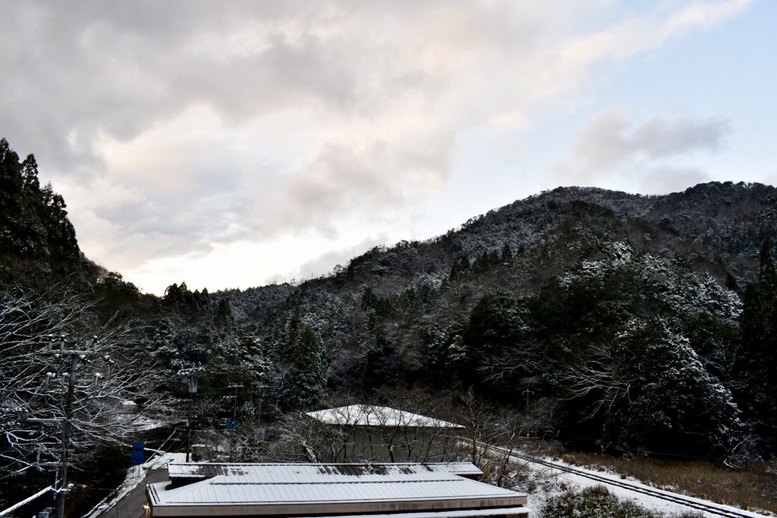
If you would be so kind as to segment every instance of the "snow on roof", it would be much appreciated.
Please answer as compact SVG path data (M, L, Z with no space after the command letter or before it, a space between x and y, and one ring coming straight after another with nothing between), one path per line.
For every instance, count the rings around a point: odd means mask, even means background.
M168 473L171 480L181 479L192 480L212 478L218 476L228 477L231 483L269 484L274 483L317 483L323 478L335 482L344 480L353 481L356 476L362 481L371 481L404 480L409 476L418 479L438 479L441 475L479 476L484 473L471 462L452 462L448 463L396 463L386 464L352 463L313 464L299 463L268 463L264 464L246 463L168 463Z
M464 426L454 423L396 409L390 407L369 405L350 405L311 412L307 412L307 415L324 423L343 426L368 426L391 427L445 428L463 429Z
M163 482L149 485L147 491L149 503L155 516L183 516L189 513L225 516L232 515L316 515L447 511L522 507L526 502L525 495L458 476L441 465L401 464L199 464L191 465L169 464L171 480L178 474L186 478L193 476L209 477L183 486Z

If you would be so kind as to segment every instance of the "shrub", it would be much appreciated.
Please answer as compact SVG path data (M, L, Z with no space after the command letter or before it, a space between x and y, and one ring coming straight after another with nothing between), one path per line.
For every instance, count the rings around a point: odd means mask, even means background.
M576 491L566 491L562 494L546 501L541 510L540 517L545 518L592 518L605 517L618 518L656 518L662 515L650 511L630 501L622 501L610 493L606 487L599 485Z

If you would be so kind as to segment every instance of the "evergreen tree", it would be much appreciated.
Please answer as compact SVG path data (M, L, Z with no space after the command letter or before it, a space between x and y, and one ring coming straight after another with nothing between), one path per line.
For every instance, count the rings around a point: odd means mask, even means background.
M223 329L231 329L235 327L235 318L229 302L225 297L218 302L214 316L214 323L219 327Z
M744 307L741 319L741 345L739 365L737 371L742 384L742 397L748 421L753 424L757 435L763 439L765 449L771 454L777 453L777 371L774 367L777 363L777 273L771 254L771 245L767 241L761 249L760 283L747 286L744 296Z
M584 365L568 367L567 385L571 403L567 408L574 422L582 421L602 427L599 432L602 447L625 453L681 453L687 455L704 455L727 450L734 442L740 429L738 410L728 389L705 369L698 356L685 338L671 331L663 319L654 319L644 322L635 319L610 342L601 344L593 350Z
M0 142L0 208L0 250L4 253L21 253L20 218L25 211L25 199L19 157L10 147L7 140L3 138Z
M384 387L395 387L399 374L399 368L397 355L395 347L392 342L387 339L384 332L378 331L376 334L375 345L367 351L366 362L362 379L362 384L365 391L372 391Z
M502 249L501 256L501 260L506 263L512 262L512 261L514 257L511 249L508 243L506 242L505 242Z
M39 263L47 271L53 268L61 270L69 270L78 265L80 254L74 229L67 217L66 205L62 196L54 192L50 184L41 189L38 174L37 163L34 156L30 154L22 163L5 139L0 139L0 252L6 259L7 263L23 261Z
M310 326L301 323L299 315L295 313L289 324L289 339L286 350L290 367L284 385L284 397L285 405L290 409L308 409L316 405L323 395L326 383L325 348Z

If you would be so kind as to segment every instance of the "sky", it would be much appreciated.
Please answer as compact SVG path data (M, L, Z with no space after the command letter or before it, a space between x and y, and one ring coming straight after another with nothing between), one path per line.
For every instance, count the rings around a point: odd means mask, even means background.
M0 1L0 133L20 156L35 154L41 179L63 195L85 256L149 293L162 294L171 283L212 291L298 281L326 274L374 246L436 237L485 212L558 186L592 186L644 194L666 194L708 181L777 183L777 51L777 3L772 0L399 0L384 1L204 0Z

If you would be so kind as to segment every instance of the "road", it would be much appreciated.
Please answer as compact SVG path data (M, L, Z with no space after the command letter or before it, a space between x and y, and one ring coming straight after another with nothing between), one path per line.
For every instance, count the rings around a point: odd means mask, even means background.
M122 487L118 489L117 494L110 500L103 502L83 518L145 518L145 512L146 497L145 490L148 483L160 482L168 480L167 463L183 460L182 454L165 454L154 458L142 465L133 467L129 472Z

